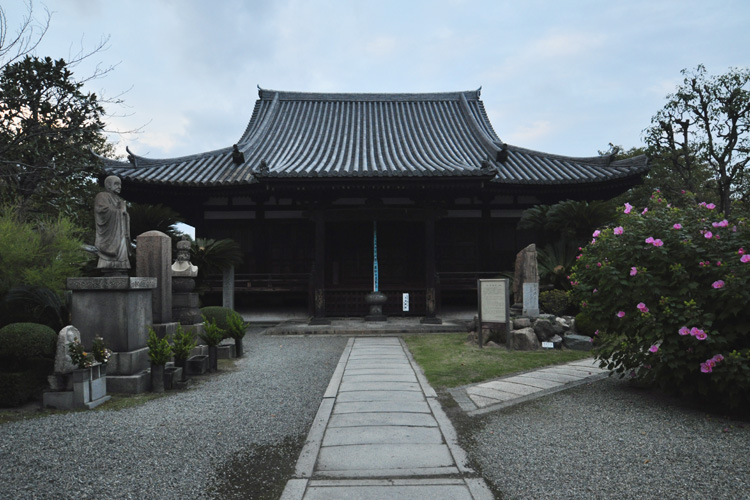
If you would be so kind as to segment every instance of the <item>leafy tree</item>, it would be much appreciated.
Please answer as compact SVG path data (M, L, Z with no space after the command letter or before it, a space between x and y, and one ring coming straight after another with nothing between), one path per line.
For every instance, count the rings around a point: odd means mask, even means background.
M0 75L0 201L18 205L17 216L23 220L30 217L65 215L81 227L93 227L90 203L97 189L95 180L102 172L91 150L104 155L109 149L103 131L103 108L94 93L84 93L83 82L76 81L68 64L63 60L25 56L22 60L4 66Z
M700 194L703 188L707 187L714 192L720 209L725 215L729 215L732 199L748 197L746 169L750 155L750 68L731 68L727 73L717 76L708 76L704 66L700 65L694 70L683 70L684 81L673 94L667 95L667 103L652 119L652 126L645 131L645 140L655 167L671 175L662 178L667 181L661 190L668 196L674 199L675 184L680 185L682 189Z
M3 244L0 253L0 324L23 318L56 325L55 321L62 319L63 293L66 278L80 275L81 265L89 258L81 248L80 232L65 216L57 219L40 220L33 223L20 221L15 210L0 207L0 240Z
M147 231L156 230L164 233L174 240L182 236L182 233L174 225L185 220L175 210L160 203L155 205L131 203L127 210L130 218L131 236L134 240L139 235Z

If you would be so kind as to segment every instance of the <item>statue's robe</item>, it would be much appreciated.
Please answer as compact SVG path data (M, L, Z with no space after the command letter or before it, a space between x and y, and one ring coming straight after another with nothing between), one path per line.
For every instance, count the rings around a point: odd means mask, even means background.
M94 201L94 211L96 227L96 236L95 245L98 250L99 260L97 268L122 269L131 269L128 254L130 235L130 221L126 209L124 200L114 193L105 191L97 194Z

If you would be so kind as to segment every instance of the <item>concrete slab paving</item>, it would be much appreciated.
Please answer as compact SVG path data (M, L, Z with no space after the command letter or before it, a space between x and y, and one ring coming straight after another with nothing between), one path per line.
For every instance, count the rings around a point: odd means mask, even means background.
M384 413L378 412L376 413L331 414L328 426L329 428L336 427L369 426L368 425L380 426L384 425L399 426L437 426L437 422L429 414L411 413Z
M401 402L424 401L424 395L418 392L402 391L363 391L359 392L341 392L336 401L340 403L344 402L367 401L388 401Z
M362 375L354 375L346 374L341 382L351 382L349 383L361 382L418 382L413 372L411 374L407 373L399 374L384 374Z
M339 499L427 499L488 500L493 498L486 485L469 467L466 455L458 444L456 433L437 400L437 396L401 339L384 337L374 338L360 337L349 341L333 376L296 468L295 478L289 481L281 500Z
M380 444L404 444L415 443L441 444L443 440L442 435L437 427L380 426L368 426L364 427L350 427L333 429L327 432L321 446L338 446L351 445L359 443Z
M524 376L523 374L519 376L515 376L506 380L511 380L518 384L522 384L527 385L541 389L547 389L557 387L561 384L557 382L544 379Z
M512 379L507 379L505 380L495 381L480 385L480 387L484 387L503 392L518 395L525 395L538 392L539 388L527 385L517 383Z
M415 382L348 382L342 381L340 388L340 392L359 391L368 391L373 390L377 391L386 390L416 391L421 392L420 384Z
M338 414L356 413L358 414L365 413L388 412L413 413L430 413L430 409L426 401L411 401L407 402L401 401L358 401L354 402L339 402L335 405L333 413Z

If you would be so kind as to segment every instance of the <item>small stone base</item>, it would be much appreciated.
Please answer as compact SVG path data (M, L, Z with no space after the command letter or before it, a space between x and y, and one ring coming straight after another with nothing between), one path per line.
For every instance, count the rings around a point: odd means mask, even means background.
M422 324L443 324L442 319L435 317L425 317L420 320L421 325Z
M308 324L314 326L321 325L325 326L326 325L331 325L331 321L329 319L323 318L312 318Z
M209 366L209 360L207 355L200 355L191 357L186 361L187 375L200 375L204 374L208 372Z
M371 315L368 315L364 317L365 321L370 322L383 322L387 321L387 316L380 314L381 315L375 314Z
M106 395L94 400L82 403L81 405L76 405L74 402L74 391L51 391L43 393L43 406L46 408L52 408L62 410L71 410L79 408L84 408L93 409L111 399L111 396Z
M151 384L150 373L147 369L141 372L133 375L107 375L107 387L109 392L116 393L138 394L151 391Z
M236 358L236 350L235 345L231 344L222 344L218 346L217 353L218 359L231 359Z

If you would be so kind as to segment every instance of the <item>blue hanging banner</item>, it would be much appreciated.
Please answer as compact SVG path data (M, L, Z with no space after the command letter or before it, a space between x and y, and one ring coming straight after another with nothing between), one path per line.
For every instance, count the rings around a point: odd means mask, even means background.
M373 291L378 293L379 289L378 263L377 252L377 222L373 220L373 246L374 250L373 269Z

